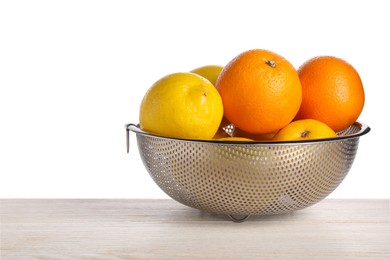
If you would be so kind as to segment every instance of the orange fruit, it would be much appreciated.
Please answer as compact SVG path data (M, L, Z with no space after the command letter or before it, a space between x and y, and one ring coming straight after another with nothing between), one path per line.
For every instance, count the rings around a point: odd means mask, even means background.
M305 119L301 120L297 120L292 122L277 132L273 139L273 140L278 141L303 140L315 139L335 137L337 136L333 129L328 126L322 122L312 119Z
M340 131L354 123L357 119L362 111L365 99L364 91L361 79L357 71L350 64L343 60L332 56L321 56L310 59L306 62L297 70L301 81L303 94L301 107L295 119L304 119L309 118L318 120L325 123L335 131Z
M216 82L216 87L221 95L224 108L224 116L237 127L247 132L257 134L263 134L275 132L292 121L299 109L302 97L300 81L296 70L286 59L277 54L267 50L255 49L241 53L237 56L226 65L221 72Z

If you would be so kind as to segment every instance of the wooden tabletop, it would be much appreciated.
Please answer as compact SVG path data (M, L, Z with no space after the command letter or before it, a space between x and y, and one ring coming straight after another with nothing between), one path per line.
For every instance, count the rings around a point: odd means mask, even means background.
M64 200L50 199L2 199L1 204L1 260L50 259L216 259L390 259L390 200L342 200L328 199L308 208L289 214L273 216L252 216L244 223L233 223L227 216L206 213L184 206L173 200L106 200L75 199Z

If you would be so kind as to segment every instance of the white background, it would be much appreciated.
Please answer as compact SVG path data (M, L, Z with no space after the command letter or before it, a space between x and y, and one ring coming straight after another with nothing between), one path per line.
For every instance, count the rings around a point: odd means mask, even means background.
M365 108L359 119L371 127L372 131L361 139L355 162L344 182L329 196L335 198L390 198L390 175L388 155L390 126L388 118L389 106L390 41L388 36L390 20L386 1L244 1L82 1L14 1L0 2L0 124L0 198L164 198L168 197L154 183L143 166L137 150L135 135L131 135L131 152L126 155L124 123L138 123L139 104L145 92L155 81L169 73L189 70L207 64L224 65L241 52L253 48L269 49L285 57L297 68L310 57L320 55L334 55L349 61L358 71L363 81L366 93Z

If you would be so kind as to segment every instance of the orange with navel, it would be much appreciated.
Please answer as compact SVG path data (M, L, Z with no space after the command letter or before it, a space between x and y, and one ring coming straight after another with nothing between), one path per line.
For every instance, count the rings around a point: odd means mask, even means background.
M222 98L224 109L224 116L237 127L247 132L257 134L265 134L275 132L292 121L298 111L301 103L302 93L300 81L297 72L290 62L281 56L268 50L254 49L242 53L237 56L224 67L216 82L216 86Z
M302 87L302 103L299 111L295 119L305 119L309 118L318 120L326 124L337 132L342 130L354 123L357 119L362 111L364 105L365 99L364 91L361 79L358 73L353 66L342 59L330 56L320 56L311 59L304 63L298 70L299 75Z
M322 122L312 119L304 119L302 120L297 120L292 122L277 132L273 138L274 141L283 141L302 140L321 139L326 138L337 137L336 133L328 126Z

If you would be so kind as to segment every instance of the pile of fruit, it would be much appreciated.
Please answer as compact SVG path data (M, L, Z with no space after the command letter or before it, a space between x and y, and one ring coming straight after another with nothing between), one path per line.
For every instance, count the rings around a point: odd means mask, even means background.
M162 136L189 139L245 141L284 141L335 137L336 133L348 127L356 121L361 113L364 105L364 89L358 73L351 65L342 59L330 56L318 56L307 61L296 70L289 61L277 54L267 50L253 49L244 52L235 57L225 66L210 65L201 67L189 72L174 73L161 78L151 86L143 98L140 108L139 124L142 130ZM234 133L229 135L225 130L229 124L234 125Z

